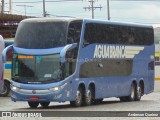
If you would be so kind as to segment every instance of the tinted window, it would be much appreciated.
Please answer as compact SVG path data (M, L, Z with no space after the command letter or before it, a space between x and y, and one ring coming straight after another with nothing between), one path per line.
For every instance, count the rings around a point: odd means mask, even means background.
M67 44L75 43L79 43L80 39L82 25L82 21L73 21L75 22L71 22L69 25L68 32L67 40Z
M66 68L66 76L69 76L73 74L75 70L77 61L78 48L77 47L69 51L67 51L66 58L66 64L65 62L66 66L65 65Z
M149 45L153 44L154 40L153 33L153 29L151 28L136 27L126 26L115 25L103 24L88 23L85 27L84 44L100 43L111 44L119 44L136 45Z
M20 23L20 24L17 31L14 44L16 47L27 48L50 48L64 46L66 42L67 31L68 23L63 21L57 21L51 22L53 21L45 22L34 22L30 21L32 22L24 22Z
M87 62L81 65L80 72L80 77L82 78L91 77L95 77L112 76L127 76L131 74L132 72L132 63L134 63L130 60L103 60L99 62L97 61Z

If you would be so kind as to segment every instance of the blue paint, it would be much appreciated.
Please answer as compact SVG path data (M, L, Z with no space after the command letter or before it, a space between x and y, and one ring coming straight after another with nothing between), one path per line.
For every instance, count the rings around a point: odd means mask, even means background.
M80 39L80 43L77 44L77 43L66 45L62 47L46 49L26 49L20 48L13 46L12 50L13 48L14 53L22 54L27 55L35 55L37 60L40 61L41 59L40 55L60 54L61 57L60 62L63 63L65 62L65 58L66 54L67 51L79 46L78 56L77 59L75 71L71 76L64 78L64 80L58 81L53 83L41 84L30 84L18 83L13 80L12 79L11 85L17 86L21 89L32 90L47 90L54 87L64 85L66 82L67 84L63 89L56 91L49 92L46 94L36 94L36 96L39 96L40 100L38 101L59 101L57 102L71 101L75 100L76 96L76 92L80 84L84 84L86 93L88 89L90 84L94 84L95 86L95 98L97 99L101 98L116 97L128 96L130 93L131 85L134 79L136 82L138 86L140 80L143 80L145 86L144 89L144 94L148 94L153 91L154 81L154 67L153 69L154 64L153 60L149 57L155 54L154 49L155 51L154 45L146 46L141 46L145 48L137 54L135 55L133 59L131 58L126 59L124 58L118 58L120 60L133 60L132 71L131 75L125 76L110 76L96 77L84 78L80 78L80 69L83 63L85 63L85 60L96 60L100 61L102 60L97 58L95 59L93 58L94 54L95 46L100 44L91 44L85 47L83 47L84 40L85 24L88 23L99 23L108 24L121 25L138 27L151 28L151 26L145 25L119 23L117 22L101 21L85 19L83 21L81 34ZM11 89L12 94L13 94L18 97L17 98L11 97L13 101L29 101L29 97L31 96L35 96L35 94L28 94L22 93L12 90ZM58 94L62 94L61 98L55 99L54 100L54 96ZM108 60L117 59L117 58L102 58L107 61ZM115 46L115 44L109 45L111 44L104 44L107 46ZM130 47L134 45L123 45ZM68 97L67 94L68 90L70 94ZM136 45L134 46L136 47L140 47L140 46ZM6 51L10 48L3 50Z
M10 64L5 64L5 69L11 69L12 65Z
M36 61L40 62L42 57L40 56L36 56Z

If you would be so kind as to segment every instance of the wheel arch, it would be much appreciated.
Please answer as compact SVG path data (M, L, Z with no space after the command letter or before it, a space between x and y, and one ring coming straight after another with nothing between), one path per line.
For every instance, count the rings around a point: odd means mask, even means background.
M94 99L95 99L96 93L96 87L94 82L92 81L91 81L88 86L88 88L89 90L91 86L91 90L92 89L94 94L92 95L94 95Z
M10 80L6 79L4 79L4 83L5 82L10 85Z
M85 83L84 82L80 82L77 89L80 87L81 89L82 87L83 94L85 94L86 88Z
M137 81L134 79L131 84L131 85L134 84L137 89Z
M80 82L78 86L78 88L81 87L85 89L86 89L85 83L84 82Z

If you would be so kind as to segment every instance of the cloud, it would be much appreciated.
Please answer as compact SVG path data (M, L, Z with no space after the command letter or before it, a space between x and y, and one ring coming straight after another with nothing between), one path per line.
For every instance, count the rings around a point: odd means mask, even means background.
M130 2L126 3L122 2L125 4L119 3L118 5L117 3L112 6L111 12L111 16L113 19L116 18L129 20L129 19L133 21L160 21L160 13L159 15L160 7L159 8L160 4L159 2Z
M157 22L157 24L160 20L160 13L159 15L160 7L160 2L156 1L152 2L148 1L129 1L131 2L125 1L114 1L110 0L110 4L111 20L126 21L145 22ZM78 2L58 2L46 3L46 9L47 13L54 15L71 16L89 18L91 18L91 11L87 10L86 11L82 8L89 6L89 2L87 1L82 1ZM107 1L105 0L100 0L95 2L95 6L100 6L101 4L102 8L101 11L98 9L95 10L95 18L98 19L107 19ZM42 16L42 11L43 13L42 7L42 3L36 3L38 4L33 4L34 7L30 8L27 8L27 13L32 13L26 15L35 15ZM17 7L16 4L12 4L14 5L13 8L19 11L12 11L15 13L20 14L24 14L24 8L22 7ZM36 14L31 14L33 13L38 13ZM29 5L33 5L31 4L26 4ZM19 1L21 0L16 0Z

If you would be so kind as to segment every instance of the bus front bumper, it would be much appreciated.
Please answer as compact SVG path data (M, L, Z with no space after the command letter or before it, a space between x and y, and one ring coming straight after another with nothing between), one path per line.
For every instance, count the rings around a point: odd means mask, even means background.
M19 101L50 101L63 102L65 101L64 97L66 97L66 95L63 88L62 87L60 88L55 88L50 90L50 89L37 90L33 89L35 90L22 89L11 86L11 97L12 101L16 101L14 102Z
M59 102L63 101L63 96L61 92L60 91L58 92L53 92L45 94L26 94L19 92L18 92L11 90L11 100L15 102L18 101L55 101Z

